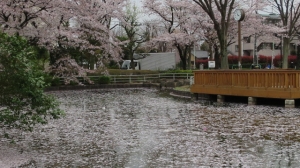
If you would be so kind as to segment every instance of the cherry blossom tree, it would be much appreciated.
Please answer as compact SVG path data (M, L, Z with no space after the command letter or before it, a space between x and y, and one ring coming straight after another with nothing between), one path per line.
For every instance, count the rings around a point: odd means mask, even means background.
M228 52L227 47L233 43L237 42L237 21L233 20L232 14L228 14L234 10L239 8L244 9L246 17L244 21L242 21L242 32L243 36L253 37L256 39L267 40L271 40L273 34L279 32L280 29L273 25L266 24L263 18L257 14L257 11L262 10L267 6L266 1L260 0L252 0L244 1L246 0L226 1L213 1L205 0L201 1L195 1L207 14L208 20L202 24L205 32L207 42L211 45L215 54L215 59L218 68L219 62L219 54L221 58L221 68L223 64L228 64L227 59L221 57L227 57ZM220 54L218 53L220 50Z
M221 68L220 55L220 45L217 34L216 30L214 28L213 22L211 21L207 15L208 14L201 14L204 16L197 18L199 19L198 21L200 25L201 31L202 31L205 42L208 44L208 50L210 54L210 60L214 60L216 65L216 69L217 69ZM232 25L227 37L227 46L235 42L235 38L237 30L237 28L236 27ZM197 10L201 10L203 9L199 9Z
M111 1L97 0L59 0L55 1L51 0L33 0L29 1L21 0L9 0L0 2L0 18L1 30L9 34L15 34L26 37L31 44L41 46L49 50L50 54L50 63L55 64L61 57L70 58L69 64L74 64L73 60L74 58L69 51L74 48L83 54L80 54L91 59L85 59L89 64L92 70L95 63L99 65L105 65L101 62L113 59L118 60L120 56L121 49L119 46L119 41L113 36L111 28L111 22L112 18L120 18L122 15L122 7L126 0L115 0ZM75 74L84 74L84 70L76 73L69 73L70 75ZM77 68L77 70L82 70L81 68Z
M46 123L49 118L58 118L62 113L58 108L58 104L53 98L43 94L44 89L47 85L43 76L44 72L37 65L36 54L33 45L37 45L45 47L51 52L56 51L57 55L60 48L66 49L71 46L79 48L97 56L100 61L106 59L113 59L119 56L120 49L111 32L111 19L122 15L121 11L124 0L105 1L103 0L40 0L6 0L0 2L0 31L4 32L0 39L0 58L1 78L0 83L1 87L0 108L0 126L10 126L31 129L36 123ZM83 71L71 57L66 57L62 59L56 56L57 63L52 67L55 76L64 77L68 76L70 80L76 75L84 75ZM27 40L23 39L24 36ZM63 56L66 55L59 53Z
M245 37L254 39L254 50L253 54L254 58L254 64L258 64L257 48L259 45L259 41L269 41L279 43L279 39L273 35L283 30L277 26L276 23L268 18L264 17L260 13L260 11L264 11L266 6L268 6L268 2L261 0L250 0L245 2L240 2L240 0L238 6L242 6L245 12L245 18L243 22L242 23L242 35ZM232 23L235 24L236 26L236 23Z
M282 23L282 27L286 30L282 31L281 36L283 36L283 53L282 68L284 69L288 68L288 58L290 50L290 44L292 40L296 37L298 38L299 29L300 23L299 25L300 9L300 2L297 0L284 0L286 1L278 0L268 0L268 1L272 7L277 11L280 16Z
M230 26L230 22L232 17L232 12L235 7L235 0L221 0L223 1L215 0L193 0L193 2L194 2L201 7L203 11L207 13L207 14L211 20L214 26L214 28L217 33L218 38L220 46L221 67L223 69L227 69L229 68L228 64L227 51L227 40L228 30Z
M162 26L166 32L151 40L153 44L158 44L158 42L168 43L176 48L181 60L183 69L187 69L187 65L190 64L188 60L191 55L190 52L192 47L197 40L201 39L201 36L199 36L200 29L199 24L196 19L192 17L197 15L195 15L195 11L192 3L187 3L186 1L176 0L165 0L163 1L155 0L144 1L144 6L147 8L150 15L154 15L158 17L161 24L158 26Z
M111 19L122 15L121 11L125 0L104 1L102 0L76 0L72 1L64 0L55 1L51 0L33 0L31 1L17 0L0 1L0 23L3 31L10 34L18 34L27 38L33 42L46 47L51 51L54 51L59 48L66 48L69 46L76 46L83 50L83 49L88 50L93 53L97 50L101 50L101 58L114 58L119 56L120 49L117 41L115 41L110 29Z
M93 81L86 77L86 73L91 71L87 69L85 69L78 65L76 61L68 56L66 56L57 60L54 64L50 66L50 70L53 75L58 78L63 78L66 85L73 81L80 85L82 85L82 84L76 77L80 76L81 77L88 82L88 83L93 84Z
M140 11L139 13L137 6L133 5L132 5L129 3L126 8L125 10L126 10L124 15L122 18L122 22L121 26L125 31L126 40L122 42L124 47L123 48L128 55L128 56L131 61L131 66L134 71L135 68L133 59L133 56L135 52L140 46L142 43L146 41L147 37L147 31L146 33L141 30L141 28L142 24L139 22L138 17L140 15Z

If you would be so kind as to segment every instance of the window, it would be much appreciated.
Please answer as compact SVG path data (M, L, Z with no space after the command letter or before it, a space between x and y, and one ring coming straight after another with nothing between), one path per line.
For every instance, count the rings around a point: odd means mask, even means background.
M251 38L249 37L243 37L243 41L247 43L250 43L251 42Z
M239 50L239 46L237 45L235 45L235 52L238 52Z

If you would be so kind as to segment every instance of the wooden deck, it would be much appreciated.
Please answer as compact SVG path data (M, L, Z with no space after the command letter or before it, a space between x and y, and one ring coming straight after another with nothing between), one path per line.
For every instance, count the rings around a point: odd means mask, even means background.
M242 96L264 98L273 98L288 99L292 100L300 98L300 71L294 70L205 70L201 71L194 71L194 83L191 87L191 92L194 93L208 94L219 95Z

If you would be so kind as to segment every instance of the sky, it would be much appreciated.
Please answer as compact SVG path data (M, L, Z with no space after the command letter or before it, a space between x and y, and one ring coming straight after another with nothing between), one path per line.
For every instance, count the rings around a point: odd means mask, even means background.
M144 15L143 13L139 15L138 18L139 22L142 23L145 21L146 21L150 20L154 18L154 16ZM135 4L141 12L143 12L142 8L143 4L143 0L127 0L131 2L131 4ZM118 19L113 19L112 21L112 25L110 26L114 26L114 25L119 23Z
M139 6L139 10L141 10L143 5L143 0L130 0L132 4L135 4L138 8ZM139 18L140 22L144 22L143 21L151 19L153 17L149 17L147 14L147 16L143 15Z
M135 4L140 7L142 7L142 1L144 0L129 0L134 4Z

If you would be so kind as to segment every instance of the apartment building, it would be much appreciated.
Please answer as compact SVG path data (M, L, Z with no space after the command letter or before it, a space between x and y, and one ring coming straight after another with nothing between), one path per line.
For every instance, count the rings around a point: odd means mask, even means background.
M281 42L267 41L256 40L256 45L257 55L272 56L281 55L282 51L282 46ZM243 37L242 44L242 55L245 56L253 56L255 52L255 38L253 37ZM294 39L290 44L290 54L293 55L297 55L300 51L299 39ZM233 45L228 46L228 51L229 55L238 55L238 44L236 43L231 44ZM276 38L278 37L274 37L274 39Z
M256 40L256 49L257 55L262 55L269 56L276 55L280 55L281 51L281 43L274 43L271 41L264 41ZM253 37L243 37L242 43L241 48L242 46L242 55L245 56L253 56L255 52L255 38ZM228 47L228 53L231 55L238 55L239 48L238 47L238 43L236 42L229 46ZM273 46L274 44L274 48Z
M269 41L264 41L259 39L266 39L264 38L257 38L256 40L256 46L255 44L255 39L254 35L249 37L245 35L242 39L242 45L241 43L242 51L242 55L245 56L253 56L255 53L255 45L256 49L257 55L272 56L281 55L282 51L282 48L281 37L275 36L271 37ZM270 14L257 14L264 18L264 23L267 24L275 24L281 21L279 15L277 15L272 13ZM295 38L290 44L290 51L292 55L297 55L299 50L300 53L300 47L298 44L299 39ZM229 55L238 55L238 44L237 42L228 46L228 51Z

